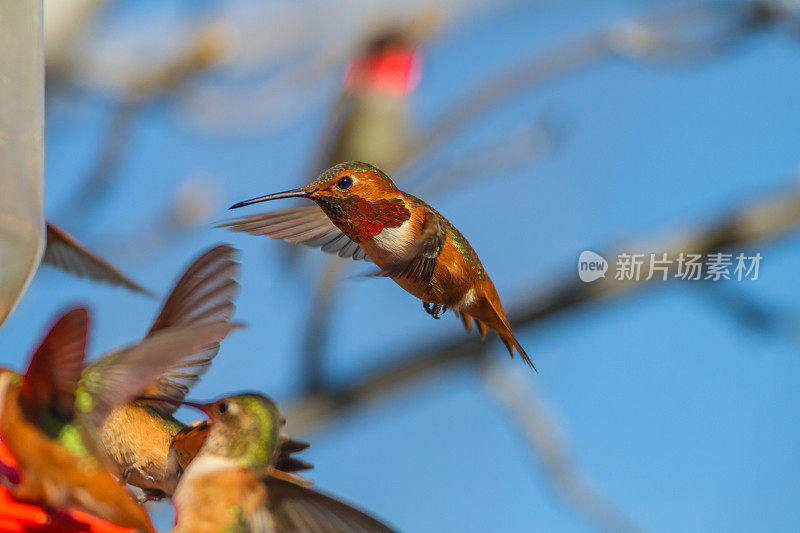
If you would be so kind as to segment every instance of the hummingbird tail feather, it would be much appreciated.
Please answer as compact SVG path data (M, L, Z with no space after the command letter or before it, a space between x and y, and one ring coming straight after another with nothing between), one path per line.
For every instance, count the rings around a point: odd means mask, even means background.
M467 332L470 332L472 327L472 319L471 315L464 313L462 313L459 315L465 328Z
M482 339L485 339L487 332L487 327L485 323L481 321L474 317L475 323L480 334Z
M525 363L537 373L538 371L530 358L527 354L524 349L516 339L509 328L507 335L501 335L498 333L501 339L512 357L513 359L513 350L516 349Z
M503 342L513 359L513 350L516 349L525 363L538 373L530 358L515 336L509 323L496 292L492 285L493 292L490 297L485 298L489 305L489 317L490 327L496 332Z

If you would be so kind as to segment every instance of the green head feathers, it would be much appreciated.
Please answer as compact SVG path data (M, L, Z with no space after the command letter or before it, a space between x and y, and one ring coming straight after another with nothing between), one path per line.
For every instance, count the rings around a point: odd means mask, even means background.
M334 166L328 169L321 174L312 182L308 185L311 187L324 184L344 174L350 173L357 176L358 174L367 173L371 176L383 179L394 188L394 184L390 178L382 171L376 167L367 163L356 161L347 161Z
M234 459L242 466L250 468L271 466L277 454L279 441L281 418L277 407L273 401L266 397L256 393L248 393L223 398L208 406L208 412L212 423L210 433L201 453L210 453Z

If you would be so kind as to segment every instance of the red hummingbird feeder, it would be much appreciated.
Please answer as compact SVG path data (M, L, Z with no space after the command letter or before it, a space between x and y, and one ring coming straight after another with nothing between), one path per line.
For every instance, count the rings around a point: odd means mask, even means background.
M14 500L8 490L0 485L0 531L6 533L133 533L133 530L117 526L87 513L76 510L62 511L50 510L31 504L18 502ZM16 461L0 440L0 475L16 483L19 479L16 467Z

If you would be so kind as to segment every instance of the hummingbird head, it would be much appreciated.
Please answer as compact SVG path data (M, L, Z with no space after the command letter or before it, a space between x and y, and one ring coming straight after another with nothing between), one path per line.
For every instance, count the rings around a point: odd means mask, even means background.
M222 398L211 403L203 404L188 402L180 402L203 410L210 417L211 425L208 437L199 453L219 456L235 460L240 466L251 468L272 466L279 449L281 418L276 404L270 399L257 393L246 393Z
M386 227L397 227L410 218L411 214L404 201L402 194L393 182L383 171L367 163L351 161L334 166L322 173L308 185L300 188L255 198L232 205L231 209L266 201L284 198L302 197L311 199L319 205L332 222L353 240L357 242L370 238L381 232Z

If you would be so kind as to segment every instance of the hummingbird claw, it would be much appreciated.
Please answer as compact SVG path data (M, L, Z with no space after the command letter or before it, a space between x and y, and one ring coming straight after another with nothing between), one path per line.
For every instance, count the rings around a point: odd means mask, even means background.
M435 319L439 319L442 314L447 311L447 307L440 304L436 304L425 302L423 302L423 307L425 311Z

